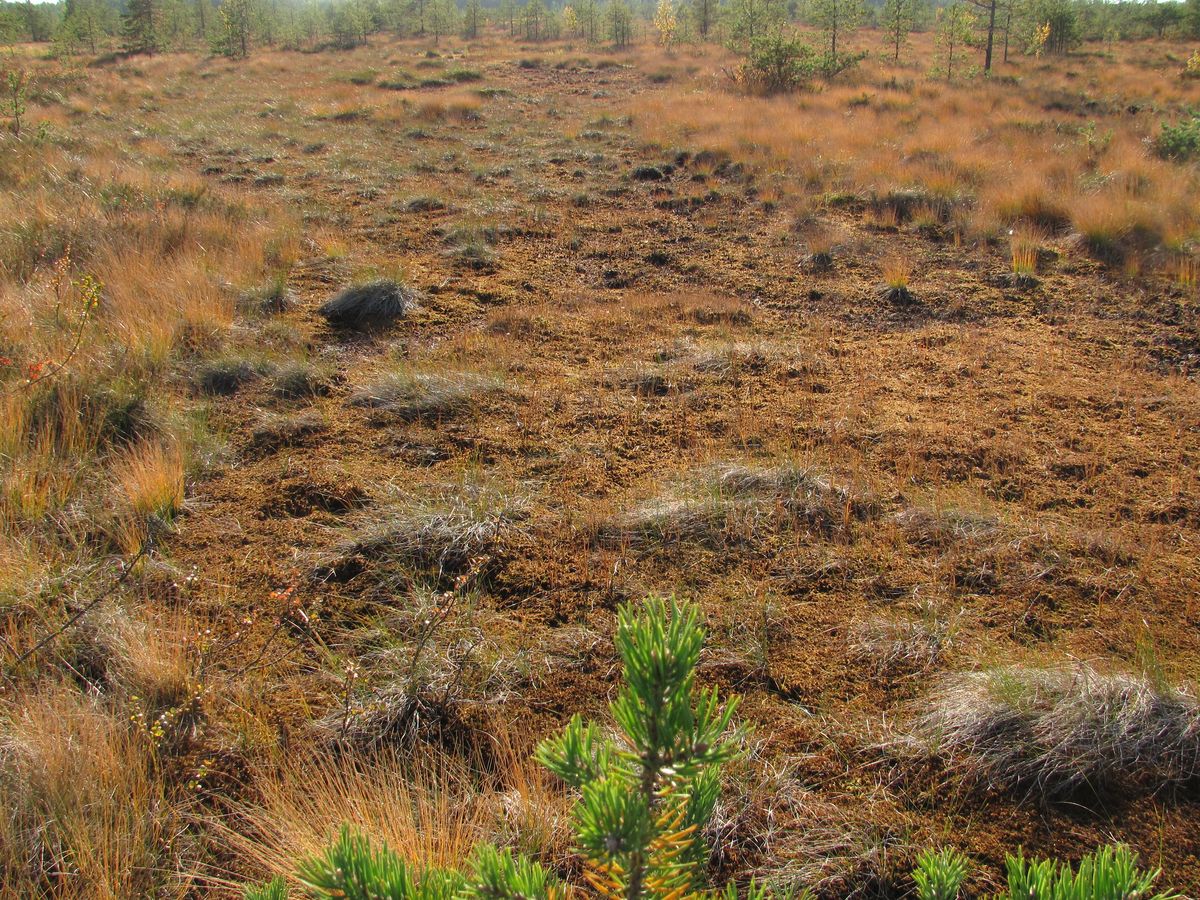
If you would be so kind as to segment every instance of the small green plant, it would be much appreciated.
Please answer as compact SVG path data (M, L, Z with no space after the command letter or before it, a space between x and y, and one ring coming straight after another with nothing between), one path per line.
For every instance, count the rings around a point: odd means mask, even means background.
M919 900L956 900L968 869L968 859L954 848L943 848L939 850L927 849L918 856L916 869L913 874Z
M1137 869L1137 855L1125 845L1103 846L1082 859L1076 872L1068 864L1049 860L1027 860L1022 852L1007 858L1008 889L1001 900L1131 900L1175 900L1179 895L1170 892L1150 893L1160 874L1158 869L1148 872Z
M622 734L613 741L599 725L574 717L561 737L541 744L537 759L579 793L575 816L577 843L588 861L587 879L605 895L631 898L700 889L707 852L700 835L718 800L720 766L737 755L736 743L726 736L737 701L720 706L715 689L693 696L695 672L704 638L695 608L651 598L642 612L628 604L620 610L616 642L627 682L610 708Z
M1099 848L1082 859L1076 871L1067 863L1046 859L1028 860L1021 851L1007 857L1007 888L994 896L994 900L1176 900L1180 896L1171 892L1150 893L1160 874L1160 870L1144 871L1137 868L1138 856L1126 846L1119 844ZM920 855L913 876L920 900L956 900L968 872L968 859L957 851L947 848L938 851L928 850Z
M10 119L12 132L18 139L21 135L22 123L26 110L26 103L30 79L29 73L24 69L13 66L0 70L0 79L3 83L4 97L4 113Z
M1184 161L1200 158L1200 115L1194 115L1189 119L1185 119L1174 125L1164 122L1160 133L1155 142L1155 150L1160 157L1171 160Z
M621 734L611 738L606 728L574 716L561 736L541 743L536 758L579 794L574 813L576 844L585 861L584 876L597 891L608 898L711 896L737 900L734 886L712 896L704 884L708 851L701 835L719 798L721 765L739 755L740 736L731 726L737 698L721 705L715 689L695 692L695 673L705 636L695 607L651 597L644 605L627 604L619 610L616 643L627 682L609 708ZM483 900L487 898L558 898L566 892L561 883L538 863L486 844L478 846L464 869L425 869L403 860L389 849L344 826L338 838L324 853L300 862L295 878L311 897L368 900L381 897L423 900ZM288 892L281 878L245 892L246 900L286 900ZM752 885L745 895L749 900L761 900L766 894Z
M269 882L257 887L247 888L244 892L244 900L287 900L289 893L287 885L283 878L277 876Z
M563 890L557 880L540 865L489 845L478 846L465 871L450 869L421 869L408 864L386 846L374 847L369 839L344 826L338 838L324 854L307 860L299 867L297 878L313 897L349 900L376 900L381 897L408 900L485 900L489 898L557 898ZM277 879L265 888L275 893L247 893L247 900L286 900L287 894L279 892Z

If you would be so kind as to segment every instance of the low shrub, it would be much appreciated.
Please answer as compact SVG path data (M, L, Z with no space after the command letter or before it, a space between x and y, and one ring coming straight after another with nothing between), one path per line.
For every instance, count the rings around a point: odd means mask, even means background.
M746 59L733 74L734 80L750 93L770 95L798 90L818 79L829 79L856 66L866 54L837 54L823 53L798 38L780 33L755 40L751 45Z
M1174 125L1163 122L1161 132L1155 141L1155 151L1161 158L1177 161L1186 161L1200 158L1200 115L1194 115L1189 119L1185 119Z

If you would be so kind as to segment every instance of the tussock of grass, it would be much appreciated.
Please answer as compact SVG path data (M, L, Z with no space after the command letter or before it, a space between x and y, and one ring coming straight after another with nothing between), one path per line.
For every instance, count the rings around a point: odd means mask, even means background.
M136 551L146 539L153 522L169 523L184 506L184 462L181 450L176 445L153 442L147 442L131 448L112 465L117 488L125 501L117 522L117 540L124 549L131 552Z
M276 396L287 399L299 399L327 395L331 389L332 375L328 367L311 361L300 360L286 363L277 371L273 380L272 389Z
M274 277L258 287L243 292L239 297L239 307L251 314L269 315L283 313L294 307L296 301L294 296L287 287L285 279L281 277Z
M254 828L219 832L248 866L270 874L293 875L296 860L320 853L340 826L348 821L387 842L390 849L431 866L457 865L466 859L486 821L467 767L446 759L432 760L427 754L413 759L391 753L364 760L348 756L322 756L294 759L276 769L259 771L255 780L262 800L242 810Z
M864 518L873 511L873 504L808 469L791 465L768 468L754 468L734 465L717 468L680 484L673 492L662 494L624 513L597 529L596 542L602 546L643 548L689 542L713 546L750 539L762 533L789 528L806 528L827 536L847 528L853 520Z
M708 830L717 862L729 857L753 873L756 880L784 896L802 895L854 898L894 895L914 853L907 826L897 822L887 799L857 794L834 799L829 792L805 788L801 775L791 764L768 761L758 749L752 749L748 757L728 767L726 781Z
M405 421L442 418L461 412L474 400L500 389L501 383L496 379L471 372L449 372L438 374L404 371L388 374L354 392L350 400L351 405L371 410L377 415L393 416Z
M938 614L934 608L928 608L919 618L903 619L899 618L857 623L850 631L851 652L871 665L877 677L886 677L903 673L922 673L936 666L953 639L952 623Z
M486 567L505 542L519 532L521 523L526 517L526 504L523 498L492 487L469 484L445 487L441 492L425 498L399 497L372 508L360 517L356 534L335 549L331 557L318 567L319 574L344 580L368 568L386 578L390 573L410 578L432 576L439 579Z
M919 546L934 547L946 547L959 542L973 542L987 539L997 534L1000 525L996 518L955 509L934 510L916 507L911 507L896 514L895 520L909 541Z
M878 289L878 294L880 298L890 303L901 306L907 306L916 303L916 298L909 288L909 283L911 275L911 264L903 257L896 255L886 259L882 265L883 282Z
M628 297L623 303L631 312L653 318L668 316L680 321L689 321L704 325L716 325L747 326L753 321L752 308L736 297L698 291L693 293L661 294L641 294Z
M321 414L310 409L294 415L263 414L251 432L250 441L251 445L260 450L272 450L280 447L294 445L325 430L328 425Z
M413 288L390 280L383 279L348 288L321 306L318 311L332 327L349 330L368 331L382 329L403 318L418 301L419 295Z
M678 366L646 365L616 372L606 376L606 382L609 386L630 391L642 397L661 397L673 393L680 393L692 390L695 385Z
M23 698L19 709L7 708L0 717L0 854L0 883L11 896L44 896L47 885L79 886L65 891L64 896L115 897L156 896L179 898L187 896L197 867L189 857L179 806L170 801L167 785L143 736L125 718L112 715L99 704L66 687ZM163 852L169 837L173 845L169 853Z
M760 374L773 370L793 376L800 375L811 376L825 374L828 368L820 361L802 353L795 347L782 342L753 340L747 341L738 340L721 343L707 343L683 346L675 357L676 362L696 373L721 379L734 379L741 374L750 373Z
M401 607L351 637L346 645L364 668L355 689L314 724L324 743L352 747L360 750L425 742L459 752L474 753L489 743L488 737L471 725L472 711L500 705L519 697L519 687L528 685L528 663L524 654L498 642L497 623L482 620L471 599L417 585L405 595Z
M178 617L165 614L151 619L136 618L119 605L99 607L82 621L76 633L69 636L72 642L71 667L127 701L135 697L147 708L159 711L188 704L197 689L193 666L188 654L189 633Z
M1009 667L946 677L898 745L909 750L920 748L950 764L950 771L969 783L990 788L1018 789L1052 797L1122 786L1141 786L1152 789L1166 784L1193 781L1200 773L1200 705L1190 688L1174 686L1147 675L1105 674L1083 664L1072 668L1028 669Z
M227 355L204 362L199 368L196 375L196 387L203 394L222 396L232 395L245 386L257 381L269 367L264 362L237 355Z

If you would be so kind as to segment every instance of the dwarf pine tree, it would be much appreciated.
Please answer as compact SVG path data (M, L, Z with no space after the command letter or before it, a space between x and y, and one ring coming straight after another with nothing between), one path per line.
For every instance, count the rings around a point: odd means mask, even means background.
M893 62L899 63L902 49L906 46L910 32L916 27L919 0L886 0L881 10L879 23L886 37L886 42L892 52Z
M694 679L705 635L694 607L651 597L643 606L628 604L619 609L616 643L626 681L609 708L619 733L575 715L560 736L541 743L536 758L577 795L574 811L575 844L584 861L584 876L596 890L613 900L690 896L737 900L733 886L715 895L706 886L708 851L702 836L719 796L721 765L739 755L739 734L730 726L738 701L719 702L716 689L696 691ZM295 876L309 897L351 900L495 900L499 898L555 900L566 895L566 886L536 862L486 844L479 846L463 869L425 869L345 827L336 841L321 855L302 861ZM282 878L246 892L246 900L286 900L289 892ZM761 900L764 893L751 885L747 898Z
M941 11L936 43L940 65L935 71L939 74L944 74L947 81L952 81L957 63L962 63L962 56L969 46L974 36L974 17L965 3L955 2Z
M560 737L540 745L537 759L580 794L575 810L576 839L588 863L587 879L604 894L632 899L648 895L661 896L702 889L707 851L700 833L712 814L719 794L721 765L736 756L738 744L727 735L737 700L721 705L715 689L694 694L695 672L704 639L695 608L651 597L642 611L628 604L619 611L616 643L626 681L610 708L621 734L614 740L599 725L574 717Z
M484 23L484 12L481 0L467 0L463 15L463 37L472 40L477 38Z

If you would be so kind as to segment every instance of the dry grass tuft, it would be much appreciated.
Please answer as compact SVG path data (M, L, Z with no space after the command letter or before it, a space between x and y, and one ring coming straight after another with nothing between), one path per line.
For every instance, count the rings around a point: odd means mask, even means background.
M973 543L983 541L996 535L999 530L999 521L994 517L953 508L945 508L938 510L919 507L909 507L896 514L895 519L907 539L918 546L940 548L948 547L957 543Z
M402 370L390 373L356 390L349 401L351 405L370 409L375 418L394 417L406 421L421 419L441 419L461 412L470 406L471 401L502 390L502 382L495 378L472 372L453 372L431 373Z
M330 325L336 328L360 331L370 331L386 328L405 316L419 300L419 294L414 289L390 280L378 280L366 284L349 287L321 306L318 311Z
M149 618L136 618L119 605L107 605L94 611L82 622L73 638L72 667L81 675L99 680L103 687L125 701L135 700L147 709L156 711L182 707L190 703L198 691L195 660L189 652L193 635L180 615L160 611Z
M1037 266L1042 246L1046 240L1046 233L1035 227L1019 227L1010 233L1010 245L1013 276L1019 286L1031 286L1036 283Z
M706 834L718 868L733 864L753 873L755 879L785 895L804 894L850 898L893 896L907 873L914 850L903 826L898 826L887 798L872 794L833 799L828 792L811 790L804 785L796 766L770 760L763 746L752 745L746 757L728 766L720 798Z
M1200 774L1200 704L1191 691L1146 675L1104 674L1083 664L1073 668L1051 669L1003 668L946 677L896 747L906 751L922 750L949 763L951 772L971 785L1027 791L1057 798L1084 790L1096 792L1115 787L1142 786L1153 789L1169 783L1190 782Z
M6 896L41 896L103 898L107 900L138 896L187 897L196 866L188 861L179 806L175 804L143 738L124 721L68 687L22 698L20 709L5 709L0 725L0 878Z
M177 445L157 442L146 442L137 445L124 453L113 465L113 476L124 502L118 516L115 535L120 546L127 551L136 551L146 540L154 523L169 523L182 508L184 500L184 462L182 453Z
M744 541L766 532L790 528L807 528L825 536L844 530L854 521L872 513L874 504L806 468L790 465L768 468L757 468L735 465L712 469L681 483L673 492L662 494L600 526L595 537L599 545L611 548L644 548L690 542L713 546Z
M897 305L906 306L916 302L916 297L908 288L912 273L911 264L907 259L898 255L893 255L885 259L882 265L883 282L878 291L880 297L886 301Z
M385 843L404 859L428 866L458 866L465 862L477 842L491 840L503 846L514 846L552 865L561 864L570 850L569 799L550 786L549 779L525 751L515 750L503 737L498 738L487 765L477 766L427 747L401 753L388 751L367 755L306 755L290 758L275 767L260 766L253 774L258 800L238 807L236 829L226 822L217 826L217 836L239 860L236 870L291 876L297 860L323 851L344 822Z
M850 631L851 652L871 665L877 677L889 677L899 674L921 674L937 666L946 650L953 641L954 631L953 623L940 614L936 608L931 605L922 609L919 617L906 619L898 618L857 623Z
M379 577L433 577L439 580L473 570L484 570L505 542L520 533L520 523L528 516L525 497L493 487L468 483L446 488L422 499L404 495L371 508L360 516L356 535L336 548L331 557L317 568L323 576L346 580L369 568Z
M243 824L219 832L243 863L237 869L292 876L297 860L322 852L343 824L349 824L383 842L404 858L432 866L455 866L464 862L489 823L486 809L478 801L478 790L465 764L432 753L394 754L385 752L371 757L309 755L292 758L276 768L256 772L257 802L239 809Z

